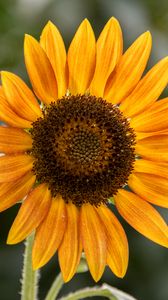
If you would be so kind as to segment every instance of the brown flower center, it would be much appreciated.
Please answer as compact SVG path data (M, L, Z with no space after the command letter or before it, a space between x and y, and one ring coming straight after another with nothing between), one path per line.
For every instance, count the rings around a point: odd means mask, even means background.
M51 104L44 111L44 116L33 123L33 128L31 132L33 141L32 155L35 157L34 170L38 181L47 183L54 197L59 192L66 202L71 201L78 206L85 202L88 202L94 205L98 205L102 202L106 202L107 198L111 197L126 183L133 168L135 157L134 153L135 135L127 120L116 106L108 103L101 98L97 98L93 96L77 95L62 98Z

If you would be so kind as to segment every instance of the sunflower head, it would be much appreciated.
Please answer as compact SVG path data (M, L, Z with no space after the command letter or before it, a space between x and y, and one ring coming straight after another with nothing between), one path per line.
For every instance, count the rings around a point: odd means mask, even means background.
M112 17L105 26L96 42L90 22L85 19L79 27L71 43L67 53L59 30L50 21L43 30L39 42L27 34L24 42L26 68L32 85L33 91L17 76L9 72L1 72L2 86L0 90L0 118L6 125L0 127L0 150L4 155L0 157L0 211L4 210L23 199L20 209L9 233L8 244L20 242L35 230L35 236L32 259L34 270L45 265L58 249L59 264L65 281L69 281L75 273L83 250L91 273L96 282L100 279L107 264L117 277L124 277L128 263L128 243L124 230L108 205L108 198L114 196L114 203L118 211L131 226L150 239L163 246L168 247L168 226L152 204L168 207L168 117L168 98L157 101L168 82L168 58L164 58L143 76L144 71L151 51L151 36L149 32L142 33L123 54L122 32L118 21Z

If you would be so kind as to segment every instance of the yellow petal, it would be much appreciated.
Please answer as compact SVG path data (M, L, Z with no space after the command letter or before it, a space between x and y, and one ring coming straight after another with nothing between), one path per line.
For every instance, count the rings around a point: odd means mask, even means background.
M148 109L139 114L131 119L130 122L131 127L135 128L136 131L147 132L161 131L168 128L168 118L166 117L168 114L168 98L166 98L156 102Z
M118 220L109 208L108 209L105 205L101 205L96 209L98 213L101 220L105 227L107 238L107 263L108 265L111 269L114 274L119 277L123 277L125 274L127 269L128 263L128 254L129 254L127 238L123 229L121 225Z
M27 172L33 168L33 159L32 157L28 155L24 155L20 154L21 155L11 156L4 156L0 157L0 182L6 182L15 181L25 174Z
M93 31L89 21L85 19L81 24L78 29L70 45L68 52L68 57L69 79L69 89L71 94L84 94L89 86L94 73L95 65L95 39Z
M66 52L64 43L60 33L56 26L50 21L49 21L42 31L42 34L40 39L40 43L42 47L46 53L50 61L54 71L58 86L58 97L61 97L66 94L67 86L67 79L66 68L67 70L66 61Z
M152 41L151 40L151 36L149 32L145 32L145 33L135 40L135 41L128 49L121 58L121 59L112 76L107 85L105 92L105 98L114 104L119 103L130 93L137 84L141 77L145 68L150 54Z
M48 213L45 218L39 226L36 231L32 254L33 256L33 269L37 269L45 265L54 254L59 246L62 240L63 236L66 226L66 216L65 203L61 197L62 196L56 196L58 197L52 199L51 207L50 208Z
M115 199L116 206L119 212L126 221L134 228L142 234L153 241L163 246L168 247L168 227L163 219L157 211L157 210L153 208L150 204L131 192L124 190L119 190L117 195L114 197Z
M160 162L168 162L168 134L164 134L164 135L153 136L142 139L137 141L136 148L136 153L145 158L147 158L150 160L154 160Z
M100 279L104 271L105 266L107 257L106 235L104 226L100 219L100 218L97 213L95 208L92 205L88 204L83 204L81 208L81 227L82 239L84 250L89 268L93 278L96 282Z
M37 41L32 37L28 35L25 36L24 50L26 67L33 87L35 93L40 100L49 105L51 101L55 101L57 98L57 84L56 80L55 75L50 62L46 54Z
M5 183L1 183L0 186L0 211L1 211L5 210L13 205L17 202L23 199L28 193L32 187L35 181L35 176L30 172L29 172L19 179L17 181Z
M59 262L63 278L65 282L67 282L72 278L75 273L80 260L81 255L82 251L82 247L80 231L79 226L79 211L77 207L73 204L72 203L68 203L67 205L66 203L67 215L67 224L66 231L65 231L63 239L59 248L58 251Z
M22 128L30 128L32 126L31 123L31 122L19 117L11 108L8 103L6 99L3 91L1 87L0 90L0 120L10 125L10 126Z
M168 82L168 57L166 57L156 64L139 82L136 87L133 91L121 104L120 108L124 113L126 116L131 117L140 113L151 106L158 98L163 91L166 86Z
M134 173L130 175L128 183L129 187L139 196L143 199L156 205L168 208L168 179L160 176L148 174L146 173L134 172Z
M22 118L24 118L32 122L36 120L37 118L41 116L41 111L37 101L35 97L31 91L23 81L17 76L16 75L9 72L3 71L2 73L1 71L1 76L2 80L3 88L6 98L11 107L14 112Z
M96 67L93 79L91 84L90 91L91 94L96 96L103 97L104 89L108 78L114 69L120 58L122 54L123 44L122 36L122 32L120 26L118 22L115 18L111 18L107 23L101 33L98 39L97 44L96 63Z
M50 192L45 184L41 184L31 192L23 203L15 219L9 232L7 243L9 244L13 244L18 243L25 239L31 232L37 228L42 221L46 215L50 207L51 203L51 197Z
M21 152L24 152L32 148L32 139L30 135L21 129L16 128L12 128L0 126L0 152L6 153L9 154Z

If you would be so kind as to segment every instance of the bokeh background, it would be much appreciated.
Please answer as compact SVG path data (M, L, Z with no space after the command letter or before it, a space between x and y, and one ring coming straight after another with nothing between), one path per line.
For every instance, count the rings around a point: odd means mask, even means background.
M138 35L147 30L151 30L153 37L153 48L148 67L149 67L168 54L168 0L162 0L68 0L0 0L0 69L12 71L21 76L27 81L28 80L24 64L23 49L23 44L24 34L28 33L38 38L43 27L50 18L59 28L64 38L67 48L80 22L86 17L89 19L97 37L108 18L114 16L118 18L123 29L125 50L131 44ZM130 248L130 259L128 271L124 279L118 279L107 269L102 279L99 284L105 282L131 294L139 300L168 300L168 250L157 245L142 237L121 220L128 236ZM5 244L8 231L17 212L19 206L15 206L0 215L0 300L15 300L20 299L19 293L20 289L20 278L22 263L24 245L8 246ZM59 269L56 255L48 265L42 268L40 284L40 299L44 299L46 292L59 270ZM62 294L72 291L85 286L90 286L94 284L89 273L77 275L70 283L65 285ZM163 216L168 222L168 214L165 210L161 210Z

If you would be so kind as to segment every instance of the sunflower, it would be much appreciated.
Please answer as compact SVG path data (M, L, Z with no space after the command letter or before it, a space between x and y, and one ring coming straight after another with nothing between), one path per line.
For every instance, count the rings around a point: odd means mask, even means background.
M120 214L129 224L146 237L163 246L168 247L168 228L165 222L152 204L168 208L168 98L157 101L168 82L168 57L161 60L142 77L151 51L151 36L149 32L142 33L123 54L122 32L118 21L112 17L105 26L96 42L92 28L88 20L84 20L79 27L71 43L67 55L61 35L55 25L49 21L42 32L39 43L32 36L26 35L24 47L25 63L33 89L33 93L29 88L18 76L6 71L1 72L2 85L0 89L0 119L5 123L0 128L0 150L2 154L0 158L0 211L5 210L22 199L21 206L8 235L8 244L14 244L22 241L34 231L35 235L32 254L33 268L37 269L46 264L57 250L61 270L65 282L69 281L75 273L83 250L93 279L99 281L107 264L116 276L123 277L126 273L128 262L128 242L123 228L110 208L112 200Z

